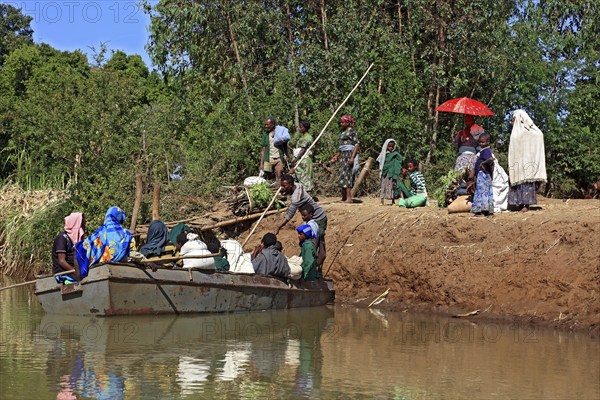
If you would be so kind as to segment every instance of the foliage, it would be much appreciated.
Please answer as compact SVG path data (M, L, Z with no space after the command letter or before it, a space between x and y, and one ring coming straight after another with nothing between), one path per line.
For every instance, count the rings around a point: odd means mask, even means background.
M4 4L0 4L0 67L2 66L5 58L12 51L23 45L32 44L33 31L30 26L33 17L23 15L20 10L11 5Z
M461 116L437 113L434 108L449 98L469 96L487 103L497 115L476 121L491 133L500 153L506 153L510 137L510 112L524 108L544 133L550 195L568 195L600 177L600 59L599 10L592 0L574 2L519 0L490 2L457 0L410 0L397 2L350 0L266 0L261 2L162 0L142 2L151 19L148 48L157 70L150 71L139 56L111 50L102 42L91 63L82 52L64 52L32 41L31 19L10 5L0 5L0 178L1 182L17 182L25 189L68 188L66 208L86 211L91 227L101 222L107 208L115 204L131 210L135 175L142 174L148 195L154 182L162 184L171 199L216 196L222 188L257 173L263 120L271 116L294 132L300 118L310 120L315 138L371 62L376 66L340 112L356 118L362 157L376 156L385 139L394 137L404 158L423 161L427 182L435 182L452 167L456 153L451 140L462 124ZM328 160L337 148L338 129L334 119L313 151L317 162ZM177 165L186 170L184 181L171 182L169 175ZM184 205L168 209L189 210Z
M267 207L273 198L274 194L270 188L270 184L267 182L263 182L252 186L249 190L253 208L258 209L263 209ZM274 207L279 209L283 206L282 202L279 200L275 200Z
M433 192L433 198L436 199L438 207L447 207L448 205L446 201L446 191L451 187L462 174L452 169L446 174L440 177L437 181L436 187Z

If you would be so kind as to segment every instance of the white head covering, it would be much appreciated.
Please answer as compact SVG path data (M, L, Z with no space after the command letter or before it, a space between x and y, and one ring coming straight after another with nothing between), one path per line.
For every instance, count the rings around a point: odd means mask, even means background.
M510 139L508 157L508 162L510 181L511 186L515 186L522 183L533 182L547 182L545 162L545 155L543 134L539 128L535 125L527 113L523 110L515 110L513 113L513 127Z
M387 151L387 147L390 142L393 142L395 146L394 147L395 150L397 146L396 140L389 138L384 143L381 151L376 161L379 162L379 170L382 171L385 161ZM380 171L380 173L381 176L381 172Z

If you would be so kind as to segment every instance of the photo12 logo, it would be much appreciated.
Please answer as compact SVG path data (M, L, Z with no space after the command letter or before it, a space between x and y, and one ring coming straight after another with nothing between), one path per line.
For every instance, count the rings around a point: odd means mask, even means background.
M135 24L141 22L139 17L143 11L142 11L140 3L133 1L21 1L5 1L4 4L20 9L23 14L32 17L34 22L39 23L73 23L83 21L87 23L97 23L102 20L117 23L128 23Z

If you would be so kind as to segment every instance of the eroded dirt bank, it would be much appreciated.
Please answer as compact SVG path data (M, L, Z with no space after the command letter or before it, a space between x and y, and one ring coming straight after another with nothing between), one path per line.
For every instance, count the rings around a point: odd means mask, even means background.
M470 214L447 214L447 210L431 207L411 210L378 205L379 199L363 199L364 203L351 205L323 203L328 213L329 225L327 233L328 256L324 268L335 281L338 301L366 305L389 287L391 291L386 300L376 307L400 310L410 309L456 314L479 310L478 318L490 318L533 323L587 331L594 335L600 335L600 200L569 200L540 199L539 209L528 213L500 213L491 218L474 219ZM298 251L297 237L293 229L301 220L299 214L279 235L288 256ZM273 216L264 220L247 247L254 246L265 232L274 228L281 216Z

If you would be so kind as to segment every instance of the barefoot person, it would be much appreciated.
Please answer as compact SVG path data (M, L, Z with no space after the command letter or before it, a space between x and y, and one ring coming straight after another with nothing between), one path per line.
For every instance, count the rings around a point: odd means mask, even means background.
M287 147L290 137L288 129L282 126L277 126L274 118L271 117L264 121L264 133L261 144L260 175L262 176L264 172L274 172L276 179L279 181L283 171L284 162L288 160L288 147Z
M355 123L354 119L348 115L343 115L340 120L340 125L342 132L339 137L339 150L332 158L330 162L339 162L339 173L338 184L341 189L342 198L341 199L342 202L353 203L352 194L352 190L354 183L354 177L355 173L358 169L358 155L359 143L357 133L354 127Z
M489 146L490 144L490 135L487 133L482 133L479 138L478 143L481 150L477 153L477 157L473 171L470 172L468 189L474 185L475 189L471 210L475 215L492 215L494 211L493 180L494 162L494 157Z
M394 202L394 196L397 186L398 177L401 173L403 157L396 151L396 143L394 139L387 139L383 145L381 152L377 160L379 163L380 168L381 188L380 194L381 200L381 205L384 205L384 199L390 199L393 206Z
M523 211L528 211L530 205L537 204L536 187L536 182L547 182L545 163L544 138L540 129L536 126L527 113L523 110L515 110L512 119L513 127L509 144L508 161L510 185L511 186L508 194L508 204Z

